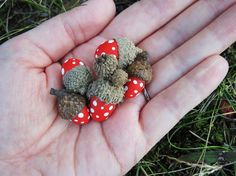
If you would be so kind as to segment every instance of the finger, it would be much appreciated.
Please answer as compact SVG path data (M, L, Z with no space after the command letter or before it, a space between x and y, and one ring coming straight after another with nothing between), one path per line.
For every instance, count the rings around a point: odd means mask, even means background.
M141 1L137 2L126 10L116 17L106 29L102 32L101 36L105 38L123 37L127 37L132 40L136 43L144 39L144 38L152 33L167 22L178 14L195 1L196 0L187 0L183 1L173 0L169 1L155 0L150 1L146 0L147 1Z
M208 58L197 66L191 71L179 80L156 96L146 105L141 114L140 122L142 125L150 146L154 145L158 141L189 111L197 105L202 101L218 86L225 76L228 69L228 65L226 60L220 56L215 55Z
M77 45L82 43L88 40L100 32L111 19L114 15L115 12L114 3L112 0L90 0L84 4L65 13L57 16L45 22L34 29L24 34L19 37L17 37L18 41L22 41L24 43L28 43L36 46L41 50L39 51L44 54L45 61L40 60L45 64L48 65L53 61L54 62L62 58L63 56Z
M203 1L198 1L183 12L169 23L149 37L142 42L139 46L145 50L149 53L151 60L152 64L169 53L174 49L178 47L198 32L208 24L214 19L222 13L234 3L235 3L235 0L229 0L225 1L217 0L211 1L213 0L207 0Z
M94 56L94 52L97 46L104 41L111 38L122 37L126 37L137 43L139 42L162 26L195 1L196 0L192 0L178 1L179 0L171 1L154 0L152 1L141 1L137 2L119 15L110 23L100 35L89 41L89 42L74 49L71 54L75 57L81 58L88 66L92 65Z
M167 87L182 76L192 68L206 58L212 55L221 53L225 49L236 40L236 5L234 5L222 15L219 17L203 30L196 35L180 47L175 50L170 54L165 57L153 65L153 73L154 75L152 83L149 85L148 90L152 97L160 91Z

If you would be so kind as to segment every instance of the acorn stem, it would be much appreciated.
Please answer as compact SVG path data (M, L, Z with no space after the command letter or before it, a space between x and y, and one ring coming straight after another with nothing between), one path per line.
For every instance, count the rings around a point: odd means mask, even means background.
M107 58L107 56L105 55L101 55L97 60L98 63L104 63Z
M53 88L51 88L50 93L50 94L55 96L60 97L64 95L64 92L60 90L57 90Z

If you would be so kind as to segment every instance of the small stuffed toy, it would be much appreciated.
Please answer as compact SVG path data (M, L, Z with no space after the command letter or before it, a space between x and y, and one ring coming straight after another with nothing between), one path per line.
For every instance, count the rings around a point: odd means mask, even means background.
M85 66L83 62L82 62L78 59L77 59L72 58L65 61L62 66L62 70L63 82L65 87L68 92L78 93L82 95L86 94L87 89L88 85L92 82L93 78L91 73L87 67Z
M136 96L144 89L145 85L146 85L151 82L152 76L152 68L149 62L148 61L148 56L147 52L144 51L144 52L138 54L135 59L134 62L129 65L127 69L127 72L129 76L129 81L125 86L126 91L125 94L125 99L137 97Z
M60 90L57 90L52 88L50 92L51 95L55 95L58 99L58 108L60 116L64 119L73 121L76 124L80 124L80 125L88 123L90 119L89 111L86 105L86 99L82 96L78 94L73 93L69 93L65 90L64 89Z
M123 85L121 86L114 86L109 80L105 80L101 78L99 78L90 85L88 89L87 94L88 99L90 99L90 114L93 119L97 121L101 121L105 120L109 117L110 117L112 113L115 109L117 104L121 103L123 100L124 95L125 91Z

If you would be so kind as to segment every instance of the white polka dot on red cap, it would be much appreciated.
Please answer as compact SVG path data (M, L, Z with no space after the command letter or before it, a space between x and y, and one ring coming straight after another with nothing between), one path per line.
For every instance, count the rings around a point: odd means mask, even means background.
M97 101L95 99L93 102L94 107L95 106L97 106Z
M72 62L72 64L76 64L76 62Z
M90 112L93 113L94 113L94 109L92 108L90 108Z
M81 124L84 124L86 122L82 121L81 120Z
M105 115L104 116L106 117L110 114L107 112L103 114Z
M135 89L134 92L135 94L139 92L137 90L136 91Z
M79 113L78 116L79 118L83 118L84 116L84 114L83 113Z
M108 43L113 43L115 41L113 40L109 40Z
M113 106L110 106L109 108L110 112L113 108Z
M78 122L78 119L74 119L75 122Z
M99 115L96 115L96 118L99 118Z
M138 83L137 80L133 80L133 83L136 84Z
M103 110L104 108L102 105L101 109Z
M117 49L114 47L112 47L112 50L115 51Z
M140 83L140 87L143 87L144 84L142 83Z
M61 74L64 75L65 71L63 67L61 70Z

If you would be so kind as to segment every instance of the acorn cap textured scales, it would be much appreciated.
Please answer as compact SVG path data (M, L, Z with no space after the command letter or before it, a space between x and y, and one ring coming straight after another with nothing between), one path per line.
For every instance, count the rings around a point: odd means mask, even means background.
M94 67L95 72L97 76L97 77L104 78L109 78L113 73L116 69L118 65L118 61L116 57L112 55L102 55L97 59L96 60L93 67Z
M127 71L128 75L133 77L137 77L143 80L147 85L152 79L152 68L149 62L148 61L148 56L147 52L143 52L139 54L138 54L136 58L132 64L128 66Z
M59 90L57 90L52 88L50 92L50 94L57 96L57 104L59 113L61 117L61 118L69 120L73 118L77 115L79 114L86 104L86 102L85 98L80 95L73 93L69 93L64 90L65 89Z
M84 95L86 92L89 84L92 82L93 78L91 73L86 66L82 65L78 66L77 66L65 74L63 78L63 82L65 87L68 92L79 93L82 95Z
M142 61L140 60L144 61L148 61L148 58L149 56L147 51L142 51L141 53L137 54L136 58L134 59L137 60Z
M90 84L87 92L87 96L89 99L94 96L95 96L101 100L108 104L110 103L114 104L118 104L118 103L122 102L124 94L125 91L123 86L116 87L111 85L111 84L109 81L101 79L99 79Z
M128 80L128 75L124 70L120 69L116 69L112 76L111 77L111 81L114 86L123 86Z
M118 59L119 68L124 68L133 62L137 54L142 52L142 50L140 48L136 47L135 46L133 42L126 38L117 38L116 40L118 44L119 52L119 61Z

